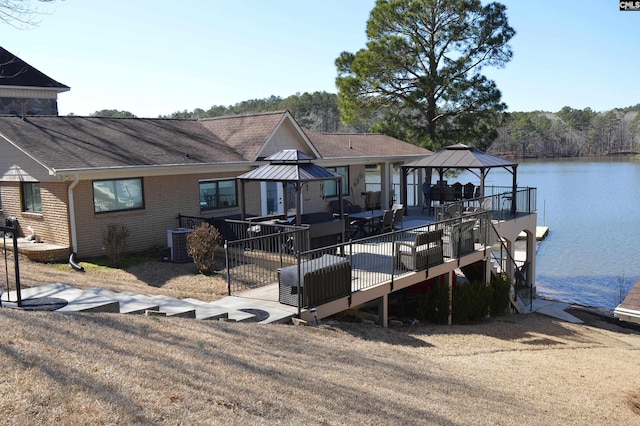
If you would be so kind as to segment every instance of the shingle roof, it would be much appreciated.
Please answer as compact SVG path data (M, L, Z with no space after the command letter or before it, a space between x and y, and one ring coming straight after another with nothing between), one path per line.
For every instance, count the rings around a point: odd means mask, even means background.
M320 133L305 129L304 131L323 158L341 158L375 156L405 156L428 155L434 153L427 149L401 141L392 137L380 134L337 133L337 134Z
M60 89L57 91L64 91L69 90L69 87L54 80L14 55L0 46L0 86L13 86L37 88L49 88Z
M61 172L66 171L134 167L171 166L234 163L251 163L255 161L260 150L289 113L285 111L271 113L200 120L190 120L61 116L31 116L24 120L14 116L0 116L0 135L48 168ZM429 154L431 151L383 135L373 134L343 134L333 135L308 132L315 148L324 158L355 158L412 156Z
M245 158L252 160L256 158L260 149L264 143L272 133L276 127L284 118L287 113L286 111L276 111L251 115L229 116L200 120L203 126L222 140L224 140L228 145Z
M56 170L137 166L202 164L213 163L240 162L249 160L227 145L195 120L145 119L133 119L85 117L32 116L23 121L20 117L0 116L0 134L42 163Z

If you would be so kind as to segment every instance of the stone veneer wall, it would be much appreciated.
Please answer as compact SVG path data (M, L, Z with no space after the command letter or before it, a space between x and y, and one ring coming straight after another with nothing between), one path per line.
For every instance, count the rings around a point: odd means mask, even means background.
M5 115L13 115L22 116L23 112L23 105L24 103L24 113L27 115L58 115L57 100L55 99L41 99L9 98L4 98L0 98L0 114Z

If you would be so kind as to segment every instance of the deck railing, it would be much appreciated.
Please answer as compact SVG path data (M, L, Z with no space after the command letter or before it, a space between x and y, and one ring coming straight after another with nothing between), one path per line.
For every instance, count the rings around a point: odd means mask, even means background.
M524 188L518 188L515 192L515 200L513 197L514 194L511 187L504 187L490 186L485 188L485 196L480 198L465 199L454 201L448 201L434 206L434 216L436 220L445 219L458 216L464 212L481 210L491 212L492 219L497 220L502 220L511 219L519 215L525 214L527 215L537 211L537 189L528 187Z
M491 246L499 239L491 221L512 215L514 206L516 215L535 212L536 188L521 188L516 191L515 203L512 207L513 195L511 188L487 187L488 193L486 197L445 204L436 208L436 222L399 230L311 250L308 227L290 225L285 222L278 222L278 218L253 218L249 220L220 219L179 216L179 226L191 228L202 222L208 222L219 228L225 240L224 252L229 294L277 283L279 269L316 259L332 259L329 255L342 257L350 261L352 278L351 291L358 291L386 282L393 282L396 277L408 273L398 261L394 248L396 242L413 240L418 233L442 230L444 235L455 235L463 239L462 232L452 232L455 226L465 222L473 222L473 236L475 244ZM470 246L461 241L456 244L451 242L444 246L444 258L459 258ZM448 216L445 207L452 208L457 205L458 214ZM518 271L525 273L524 269L519 265Z
M282 229L277 232L258 237L253 237L232 241L227 241L225 245L225 256L227 263L229 294L248 289L278 283L278 269L314 260L315 267L330 271L335 255L349 260L351 268L351 280L350 291L359 291L386 282L392 282L396 277L410 272L403 267L395 254L395 242L415 240L416 234L442 229L446 235L464 238L462 233L451 232L455 227L463 222L473 222L474 227L471 249L475 248L473 242L486 246L492 244L489 223L491 219L488 212L480 211L468 215L377 235L312 250L304 250L308 247L306 229ZM469 251L469 245L456 241L445 245L444 258L457 258ZM245 221L244 226L254 226ZM328 265L321 264L325 258ZM303 243L297 244L300 239Z

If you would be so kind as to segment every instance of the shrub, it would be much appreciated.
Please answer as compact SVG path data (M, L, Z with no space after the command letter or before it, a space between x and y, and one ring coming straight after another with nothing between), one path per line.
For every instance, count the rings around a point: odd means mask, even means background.
M459 285L454 288L452 298L452 319L454 323L462 324L466 323L483 321L488 315L491 302L492 287L482 282L477 281L464 285Z
M102 243L108 255L111 266L116 267L120 267L122 263L122 258L129 240L130 234L129 229L124 225L120 225L112 223L107 225L106 229L102 232Z
M187 235L187 252L193 259L196 266L200 272L206 275L211 275L214 271L215 250L222 242L222 236L216 227L204 222Z
M430 289L417 297L417 307L416 311L418 320L439 324L447 324L449 316L449 289L446 283L438 282Z
M492 278L491 283L492 290L491 295L491 301L490 312L491 316L497 316L505 313L510 303L509 295L511 287L511 279L506 273L502 273Z

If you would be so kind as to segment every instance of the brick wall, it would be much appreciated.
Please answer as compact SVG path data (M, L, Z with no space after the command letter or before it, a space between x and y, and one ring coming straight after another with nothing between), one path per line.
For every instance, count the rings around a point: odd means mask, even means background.
M181 214L191 216L223 216L238 213L238 208L234 208L200 211L199 188L199 180L230 177L222 174L202 174L193 175L143 177L143 185L145 208L140 210L99 213L94 213L93 208L92 181L82 181L75 187L76 211L76 221L78 240L77 254L81 257L98 256L106 254L102 244L102 235L108 224L126 225L130 232L130 239L126 251L141 251L160 246L164 248L167 244L167 230L176 228L178 224L177 215Z
M2 196L2 210L0 217L3 221L10 217L17 217L22 237L28 235L27 227L31 226L43 241L66 245L70 245L68 214L67 183L59 182L40 182L41 191L42 213L22 212L21 182L2 182L1 186Z

